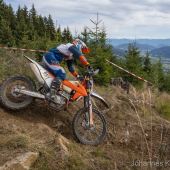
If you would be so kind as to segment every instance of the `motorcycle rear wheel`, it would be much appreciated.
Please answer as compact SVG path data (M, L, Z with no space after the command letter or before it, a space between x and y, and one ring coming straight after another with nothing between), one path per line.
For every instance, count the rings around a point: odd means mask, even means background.
M104 117L102 113L95 109L93 109L93 115L94 127L90 128L87 128L85 124L86 122L86 118L85 113L87 112L87 108L82 108L84 109L80 109L75 115L73 121L73 132L78 141L83 144L88 145L97 145L101 144L104 140L106 136L107 131L105 118Z
M32 103L33 99L32 97L22 94L17 93L15 92L15 88L23 88L26 90L35 91L35 86L32 80L28 77L20 75L15 75L10 77L1 84L0 91L0 103L6 108L10 110L18 110L26 108L26 107Z

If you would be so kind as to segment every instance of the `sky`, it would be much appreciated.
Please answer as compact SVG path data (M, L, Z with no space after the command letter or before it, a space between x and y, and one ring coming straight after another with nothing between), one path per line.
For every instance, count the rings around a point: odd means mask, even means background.
M48 16L48 14L51 14L55 24L60 24L62 28L68 26L71 30L73 34L81 32L85 26L92 28L94 27L90 21L90 19L95 20L97 12L99 13L99 17L102 21L101 26L105 26L108 38L130 38L134 39L145 38L152 38L154 39L159 38L163 39L166 38L170 38L170 0L4 0L7 4L11 4L16 11L18 5L22 6L26 5L30 9L33 3L38 13L44 16Z

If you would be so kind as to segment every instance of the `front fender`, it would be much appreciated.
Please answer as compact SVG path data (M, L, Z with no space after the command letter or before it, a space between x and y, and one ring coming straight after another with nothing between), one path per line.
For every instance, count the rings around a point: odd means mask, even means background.
M91 96L98 99L108 108L110 108L109 104L107 103L105 99L96 93L94 91L93 93L92 91Z

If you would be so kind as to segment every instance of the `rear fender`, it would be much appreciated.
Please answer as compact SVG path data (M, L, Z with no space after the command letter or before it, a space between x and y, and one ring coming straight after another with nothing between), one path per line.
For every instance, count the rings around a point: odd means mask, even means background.
M46 83L48 86L49 87L50 87L52 82L54 78L54 76L50 73L38 63L32 59L26 56L23 56L28 59L31 63L30 64L32 70L36 76L39 82L42 84Z

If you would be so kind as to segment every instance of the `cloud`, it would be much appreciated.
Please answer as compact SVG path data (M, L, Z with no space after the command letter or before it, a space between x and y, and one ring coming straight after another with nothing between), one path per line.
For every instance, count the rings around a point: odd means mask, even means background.
M100 15L100 18L104 21L108 36L116 38L124 37L139 38L145 38L143 37L152 38L166 38L170 37L169 29L170 27L170 14L169 10L170 2L169 0L141 0L143 1L135 0L92 0L94 1L88 0L52 0L45 1L35 0L5 0L5 2L10 3L15 7L20 4L22 7L25 3L30 9L33 2L39 14L46 15L51 14L54 20L62 26L62 27L69 26L74 33L75 30L81 31L85 25L92 26L88 18L95 18L97 11Z

